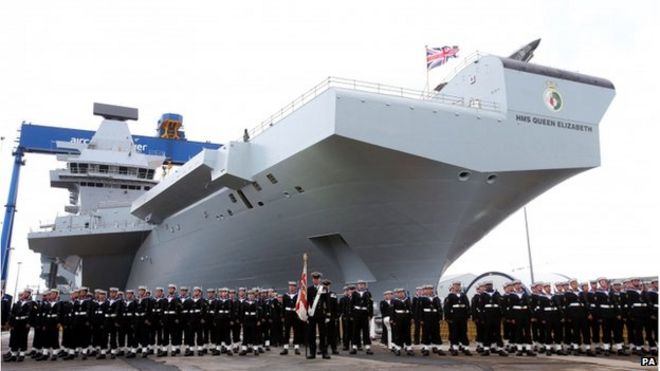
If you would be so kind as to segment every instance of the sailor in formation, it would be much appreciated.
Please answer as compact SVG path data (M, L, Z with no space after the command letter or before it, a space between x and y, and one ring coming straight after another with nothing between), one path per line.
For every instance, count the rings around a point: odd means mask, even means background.
M326 359L339 352L339 343L353 355L360 350L373 355L369 333L375 305L364 281L346 285L340 297L331 290L331 281L314 271L311 284L307 289L307 322L302 321L297 310L298 286L295 281L288 282L288 292L281 296L273 290L219 288L208 290L205 298L201 287L195 287L189 297L187 287L169 284L166 292L158 286L152 298L146 286L123 293L116 287L95 290L93 296L85 286L72 291L68 299L62 300L57 289L44 292L40 300L34 300L31 289L25 289L14 303L8 298L6 325L10 331L9 349L4 356L5 362L22 361L29 355L38 361L95 357L100 359L155 354L160 357L183 355L258 355L270 347L282 346L281 355L288 355L292 345L295 355L307 343L307 358L316 358L317 352ZM614 356L657 354L658 279L647 282L635 278L622 282L601 278L580 285L576 279L560 282L534 282L528 292L519 281L505 282L502 295L490 281L478 282L475 296L469 299L458 281L454 281L442 301L431 285L420 286L412 299L403 288L385 292L380 305L384 328L383 344L397 355L414 355L417 347L425 357L433 354L444 355L440 333L446 324L449 336L449 353L471 355L468 325L470 318L475 326L477 351L485 356L494 352L500 355L561 355ZM28 332L34 328L33 352L28 353ZM414 345L416 321L420 324L420 347ZM502 338L505 323L508 343L506 348Z

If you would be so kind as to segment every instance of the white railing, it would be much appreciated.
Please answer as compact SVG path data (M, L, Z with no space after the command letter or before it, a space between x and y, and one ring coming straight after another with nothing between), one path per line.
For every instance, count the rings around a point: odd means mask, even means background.
M431 100L435 103L472 108L490 110L497 110L497 103L481 101L476 105L472 102L466 102L463 97L454 96L440 93L434 91L418 90L377 83L363 81L336 77L329 77L324 80L275 113L255 127L248 131L249 138L253 138L278 122L324 92L331 88L341 88L386 95L403 97L422 100ZM469 57L473 60L478 57L478 53ZM469 63L466 58L462 65L463 66Z

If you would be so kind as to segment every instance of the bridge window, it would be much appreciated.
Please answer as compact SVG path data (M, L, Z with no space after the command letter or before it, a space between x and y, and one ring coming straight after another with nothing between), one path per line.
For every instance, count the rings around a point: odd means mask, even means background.
M147 169L143 168L139 168L138 171L138 178L145 179L147 175Z
M149 179L153 179L154 177L154 171L153 169L149 169L148 171L147 169L147 178Z
M87 172L89 165L85 163L81 163L79 164L78 165L79 169L79 173L83 174L87 173Z
M78 164L76 163L70 163L69 165L71 173L78 173Z
M99 172L102 173L106 173L107 175L109 168L109 166L107 165L99 165Z
M119 174L122 175L127 175L128 173L128 168L126 167L121 167L120 165L119 170Z

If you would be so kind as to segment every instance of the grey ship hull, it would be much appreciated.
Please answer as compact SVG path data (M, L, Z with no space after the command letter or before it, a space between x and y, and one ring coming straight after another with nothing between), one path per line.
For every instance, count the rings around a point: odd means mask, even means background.
M225 213L220 221L213 212L205 219L203 210L226 210L227 192L222 192L175 216L168 226L181 225L182 233L173 233L163 227L155 228L138 252L127 286L132 287L142 284L152 286L170 283L211 287L259 286L285 288L287 281L297 279L300 273L303 253L310 254L310 270L319 270L339 285L359 279L369 280L373 290L397 287L411 288L424 282L435 282L450 263L505 218L534 197L581 170L535 171L499 174L503 180L492 186L486 183L486 174L474 173L468 182L456 181L461 168L336 136L334 136L268 170L289 185L262 183L264 205L230 217ZM289 198L281 197L280 189L302 184L304 193L292 193ZM489 212L478 217L485 208Z

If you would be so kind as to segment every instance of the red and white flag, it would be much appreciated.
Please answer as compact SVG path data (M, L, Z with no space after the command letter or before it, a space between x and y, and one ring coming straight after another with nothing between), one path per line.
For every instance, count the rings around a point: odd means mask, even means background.
M299 287L295 310L298 316L301 320L306 322L308 318L308 314L307 310L308 306L307 295L307 254L303 255L304 263L303 268L300 280L298 286Z

